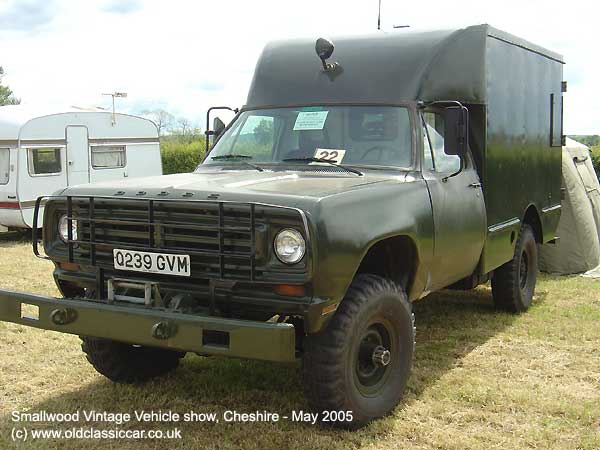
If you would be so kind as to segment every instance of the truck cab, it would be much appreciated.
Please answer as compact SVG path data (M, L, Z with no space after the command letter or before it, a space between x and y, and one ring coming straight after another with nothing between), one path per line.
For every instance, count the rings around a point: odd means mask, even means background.
M82 336L87 357L99 372L118 383L146 380L174 369L185 352L287 362L302 361L302 380L309 405L318 412L337 411L335 425L354 428L389 413L400 402L412 367L416 325L411 303L441 288L470 289L491 279L493 301L499 308L520 314L532 303L537 271L537 247L553 241L560 213L562 118L562 56L483 24L466 29L325 39L302 39L268 44L258 62L246 103L227 127L215 127L213 148L193 173L76 186L37 201L36 216L43 201L44 226L41 239L34 235L34 252L55 262L54 278L64 297L56 299L0 290L0 319ZM23 311L38 308L33 317Z
M328 104L242 110L199 167L196 173L214 173L214 169L237 170L258 180L246 182L245 186L257 193L284 194L293 195L294 204L316 217L320 214L315 208L327 211L322 227L332 227L324 252L330 253L330 246L344 248L350 236L363 248L354 248L357 265L367 255L361 254L387 235L414 239L416 249L428 263L426 273L412 273L407 283L411 288L410 297L418 298L473 274L481 256L486 233L486 214L481 182L466 137L468 112L455 104L427 105L421 102L409 102L396 105L358 104L348 105ZM323 288L328 285L328 279L339 277L347 270L341 261L324 267ZM455 132L446 137L445 127L463 128L463 139ZM359 197L360 208L347 208L343 200L353 202ZM301 196L317 198L309 203ZM351 230L345 231L347 224L354 224ZM342 292L332 292L331 296L338 297ZM347 261L348 255L339 255ZM456 255L462 260L457 264Z

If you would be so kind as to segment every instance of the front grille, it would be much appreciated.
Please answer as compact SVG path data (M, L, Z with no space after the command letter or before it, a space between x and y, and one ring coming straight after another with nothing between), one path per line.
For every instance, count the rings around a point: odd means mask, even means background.
M45 221L65 213L78 221L78 238L72 240L66 245L56 242L56 236L50 239L55 245L45 245L49 256L63 256L70 262L113 270L113 248L190 255L192 278L255 281L300 281L306 276L307 266L306 261L294 267L286 266L274 259L271 250L272 237L280 228L293 227L300 230L307 240L306 221L299 210L256 203L242 203L232 202L93 197L68 197L47 203ZM151 278L164 277L187 282L183 277L143 274L138 275ZM45 242L51 236L45 235Z

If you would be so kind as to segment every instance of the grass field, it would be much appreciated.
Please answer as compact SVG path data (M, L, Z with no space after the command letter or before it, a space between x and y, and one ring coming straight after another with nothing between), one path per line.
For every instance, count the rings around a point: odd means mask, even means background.
M288 422L216 424L196 423L130 423L122 427L169 430L178 425L184 439L174 441L54 440L17 443L11 442L12 410L71 412L82 410L129 412L136 410L161 410L210 412L267 410L282 413L305 408L297 367L187 355L178 371L165 378L139 386L115 385L95 372L79 351L79 338L0 322L0 449L59 449L284 449L600 449L600 282L578 277L559 277L540 276L534 304L529 312L518 317L493 311L489 286L470 292L446 292L435 294L415 304L417 347L415 366L404 401L391 416L354 433ZM28 243L0 239L0 287L56 295L51 275L52 265L33 257ZM49 428L69 429L73 424L49 424ZM20 424L32 428L46 428L44 424ZM112 424L98 424L97 428L113 428Z

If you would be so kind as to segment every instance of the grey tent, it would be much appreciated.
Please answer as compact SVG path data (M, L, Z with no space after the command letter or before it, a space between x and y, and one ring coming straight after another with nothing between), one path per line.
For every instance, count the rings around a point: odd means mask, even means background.
M600 266L600 185L592 164L590 153L588 147L568 138L562 154L562 177L564 192L564 198L562 202L562 212L557 232L560 238L555 245L545 245L541 248L539 263L540 270L551 273L560 274L569 274L590 271ZM600 267L598 272L600 276Z

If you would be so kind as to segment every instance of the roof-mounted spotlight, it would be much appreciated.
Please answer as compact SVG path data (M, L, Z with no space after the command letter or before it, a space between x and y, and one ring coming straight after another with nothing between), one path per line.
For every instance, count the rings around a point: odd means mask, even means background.
M336 62L332 63L328 63L326 60L330 58L333 53L334 49L334 44L330 40L323 38L318 38L315 45L315 50L318 56L321 60L323 67L324 72L332 72L336 70L340 65Z

